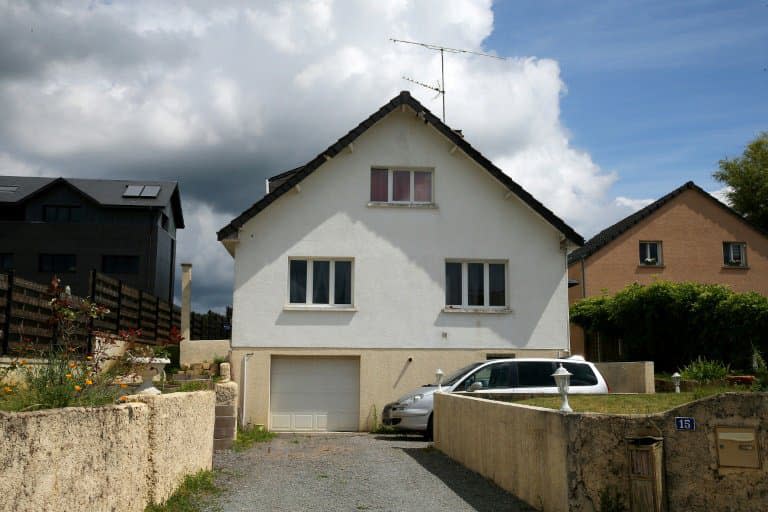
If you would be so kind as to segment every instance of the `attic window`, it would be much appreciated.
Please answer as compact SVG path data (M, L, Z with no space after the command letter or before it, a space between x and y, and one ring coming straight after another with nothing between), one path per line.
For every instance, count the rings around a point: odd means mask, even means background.
M129 197L136 198L140 197L147 198L156 198L161 190L161 186L151 185L128 185L123 193L123 197Z
M0 193L13 193L17 191L18 187L19 186L1 185L0 186Z

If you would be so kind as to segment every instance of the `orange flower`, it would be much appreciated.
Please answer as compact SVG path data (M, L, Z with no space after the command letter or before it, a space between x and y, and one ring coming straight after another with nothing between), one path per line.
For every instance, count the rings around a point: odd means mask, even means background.
M86 379L85 382L86 385L92 385L93 383L91 379Z
M74 386L75 391L79 391L78 392L82 390L81 386L77 385Z
M124 388L123 389L127 388L127 384L123 383L120 383L120 388Z
M9 394L13 392L13 389L11 387L7 386L6 386L2 389L4 389L5 393Z
M68 379L72 379L72 375L73 374L69 373L64 376Z
M123 395L124 396L120 396L119 400L122 402L128 401L127 400L127 396Z

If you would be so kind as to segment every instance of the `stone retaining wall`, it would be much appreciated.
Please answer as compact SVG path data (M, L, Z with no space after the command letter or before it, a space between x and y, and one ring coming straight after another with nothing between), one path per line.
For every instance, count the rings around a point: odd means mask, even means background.
M729 393L696 401L662 413L645 415L612 415L588 413L564 414L553 410L493 401L462 395L440 393L435 395L435 446L450 457L488 478L538 509L545 511L593 511L601 509L600 497L611 494L629 510L630 480L627 438L649 436L663 439L662 477L666 510L716 511L757 510L768 498L768 393ZM747 427L757 429L758 468L721 467L718 463L719 443L714 430L718 427ZM676 417L694 418L696 424L695 430L677 430Z
M39 511L112 510L141 512L149 502L162 503L171 495L186 475L211 468L212 459L215 398L211 391L151 396L132 396L129 403L91 408L70 408L18 413L0 412L0 511Z

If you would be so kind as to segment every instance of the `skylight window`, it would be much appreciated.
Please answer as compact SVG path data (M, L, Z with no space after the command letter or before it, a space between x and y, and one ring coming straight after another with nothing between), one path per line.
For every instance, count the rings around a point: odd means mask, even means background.
M156 198L161 190L161 186L148 185L143 187L144 188L140 195L141 197Z
M144 187L143 185L128 185L123 193L123 197L140 197L142 191Z
M127 185L122 197L139 198L139 197L146 198L156 198L161 190L161 186L151 185Z
M0 185L0 193L13 193L17 191L18 187L19 186L4 185Z

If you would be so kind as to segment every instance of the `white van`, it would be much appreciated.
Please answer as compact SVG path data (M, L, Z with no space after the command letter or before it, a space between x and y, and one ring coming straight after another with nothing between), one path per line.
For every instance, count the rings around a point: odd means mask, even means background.
M603 394L609 392L606 382L596 367L579 356L574 356L566 359L542 358L497 359L473 363L446 376L441 383L444 392L466 391L480 394L537 394L558 393L552 373L561 365L571 373L569 394ZM382 413L383 423L399 430L424 432L426 438L431 438L432 430L433 395L437 388L437 384L431 384L422 387L385 406Z

